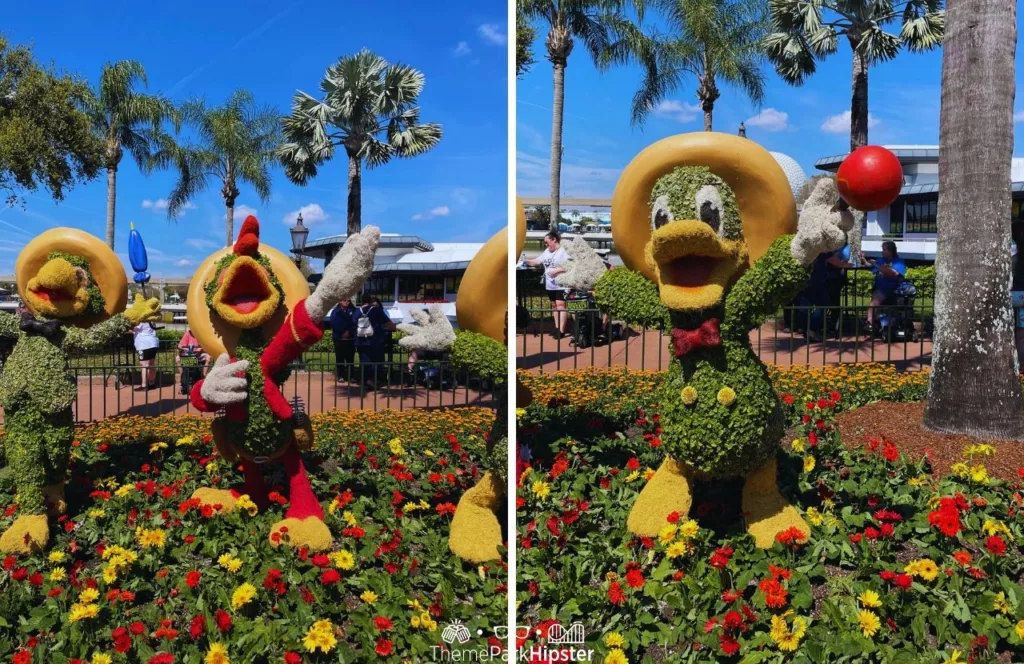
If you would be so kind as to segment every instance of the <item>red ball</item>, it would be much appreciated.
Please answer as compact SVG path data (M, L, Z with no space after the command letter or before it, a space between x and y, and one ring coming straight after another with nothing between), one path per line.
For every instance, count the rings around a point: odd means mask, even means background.
M838 169L836 181L840 196L854 209L866 212L879 210L888 206L895 200L903 186L903 170L898 158L889 150L880 146L865 146L856 150L846 157Z

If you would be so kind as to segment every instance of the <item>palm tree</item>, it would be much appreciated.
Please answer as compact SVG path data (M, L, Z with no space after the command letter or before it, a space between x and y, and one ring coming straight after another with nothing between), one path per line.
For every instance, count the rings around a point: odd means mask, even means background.
M603 67L613 61L629 60L631 54L643 47L646 42L639 28L625 17L623 12L628 5L635 9L639 23L643 18L645 0L519 0L518 8L527 19L541 19L548 27L546 46L548 58L552 63L554 80L551 143L551 228L557 228L559 222L560 202L560 174L562 155L562 135L564 100L564 79L567 60L574 47L574 39L579 39L599 67ZM648 58L647 65L654 66Z
M199 144L176 145L169 143L154 156L153 162L163 167L175 167L178 172L178 178L168 199L167 217L174 219L195 196L206 190L212 177L217 179L226 209L226 247L233 243L234 205L240 193L238 186L241 182L249 184L263 203L269 202L271 190L270 166L277 162L276 152L280 144L279 113L271 107L256 107L252 94L239 88L221 107L208 108L203 100L192 100L183 104L180 111L183 122L194 130Z
M1011 160L1013 149L1014 56L1016 35L1015 0L959 0L950 4L949 32L944 44L940 125L938 228L936 267L935 334L932 367L924 425L931 430L991 439L1024 439L1024 407L1014 341L1014 326L1008 286L1010 279Z
M361 226L361 171L364 161L368 169L381 166L395 157L414 157L426 152L438 144L442 136L442 127L434 123L420 123L417 101L426 80L420 71L406 65L389 63L383 58L365 49L356 54L343 57L327 69L320 87L325 96L322 102L299 90L293 99L292 114L282 119L286 143L278 150L288 178L301 186L317 175L317 167L333 158L335 146L343 147L348 158L348 192L347 233L359 233Z
M765 38L765 48L779 75L790 84L799 85L816 70L816 61L837 52L840 36L846 39L853 51L853 84L851 111L850 150L855 150L868 144L868 68L874 63L894 59L902 47L915 52L930 50L941 44L945 28L945 14L941 0L769 0L769 7L773 32ZM898 21L901 29L898 35L887 32L883 28Z
M714 105L720 96L719 81L737 88L758 106L763 102L765 81L761 69L765 57L764 38L770 26L764 0L655 0L672 32L666 36L655 35L634 57L643 61L653 57L657 65L652 75L647 75L633 99L632 122L639 125L659 102L683 84L685 78L692 76L698 83L696 94L704 115L704 131L711 131Z
M98 94L88 108L94 133L103 144L103 165L107 172L107 209L106 240L109 247L114 248L116 187L117 170L126 149L144 173L150 168L152 151L157 144L166 143L168 136L162 130L162 123L170 118L177 128L178 119L172 102L159 95L145 95L134 90L137 84L148 85L142 64L131 59L103 65L100 77Z
M517 8L516 17L516 35L515 40L516 52L516 76L518 78L525 74L535 62L533 55L533 42L535 38L535 30L521 10Z

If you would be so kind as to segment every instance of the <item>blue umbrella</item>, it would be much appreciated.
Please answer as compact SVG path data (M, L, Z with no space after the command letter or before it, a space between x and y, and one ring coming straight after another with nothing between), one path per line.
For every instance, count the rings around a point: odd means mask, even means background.
M142 286L143 295L147 297L145 285L150 281L151 276L146 271L148 267L148 258L146 249L140 234L135 228L133 222L130 223L129 246L129 257L132 268L135 270L134 281Z

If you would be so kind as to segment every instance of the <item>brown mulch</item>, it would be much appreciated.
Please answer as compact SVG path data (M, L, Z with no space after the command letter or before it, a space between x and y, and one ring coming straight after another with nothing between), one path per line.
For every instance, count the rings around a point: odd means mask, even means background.
M962 460L962 449L971 444L986 443L995 447L995 455L983 460L991 476L1012 482L1018 480L1018 468L1024 468L1024 443L1017 441L984 440L965 435L936 433L925 430L922 425L925 407L925 402L894 403L890 402L879 402L841 413L836 420L842 441L851 447L862 445L868 437L885 437L911 459L921 459L929 449L931 456L933 477L942 477L949 473L951 465Z

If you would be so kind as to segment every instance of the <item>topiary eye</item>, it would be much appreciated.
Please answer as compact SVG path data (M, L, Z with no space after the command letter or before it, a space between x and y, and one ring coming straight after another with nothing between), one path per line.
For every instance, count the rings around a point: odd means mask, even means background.
M652 206L652 213L651 222L652 230L656 230L673 220L669 208L668 195L662 195L657 197Z
M695 207L699 219L710 226L716 233L721 234L722 230L721 218L722 204L721 198L717 188L712 185L705 185L695 194Z

